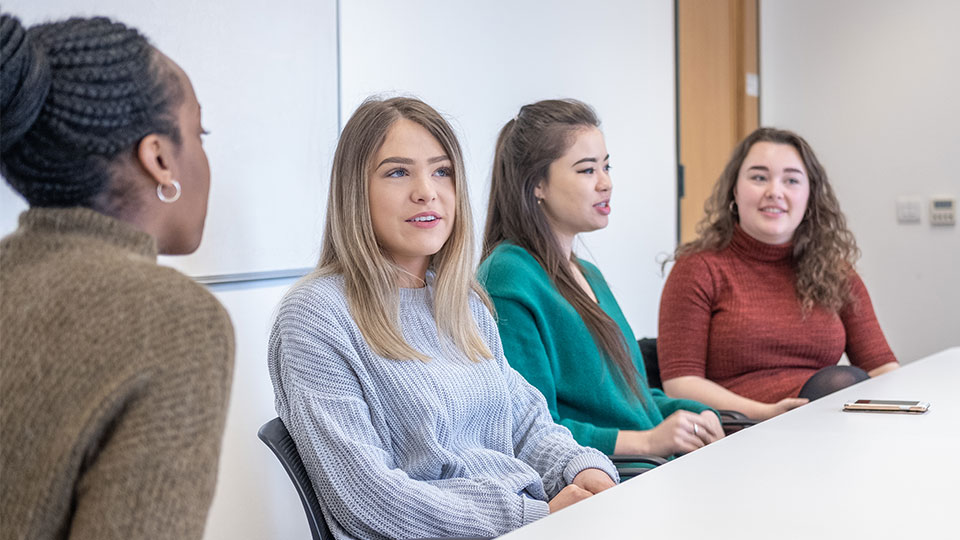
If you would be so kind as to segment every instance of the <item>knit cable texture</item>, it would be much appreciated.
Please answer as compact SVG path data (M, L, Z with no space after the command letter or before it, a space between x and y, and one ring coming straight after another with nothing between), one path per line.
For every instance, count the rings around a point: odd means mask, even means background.
M332 532L338 539L357 538L372 539L503 534L548 514L547 502L585 468L599 468L618 479L615 469L603 453L576 445L567 429L552 422L543 396L505 362L494 319L476 296L471 298L472 311L481 335L495 355L493 359L472 363L445 337L439 336L433 314L431 285L421 289L400 289L399 322L406 341L433 359L428 361L385 359L374 354L350 316L341 275L310 279L293 290L283 301L271 334L268 364L276 395L276 409L293 437L320 500Z
M208 291L175 270L157 265L154 238L128 224L86 208L34 208L21 215L20 228L0 243L0 458L0 539L200 540L217 479L217 468L233 366L233 329L226 311Z

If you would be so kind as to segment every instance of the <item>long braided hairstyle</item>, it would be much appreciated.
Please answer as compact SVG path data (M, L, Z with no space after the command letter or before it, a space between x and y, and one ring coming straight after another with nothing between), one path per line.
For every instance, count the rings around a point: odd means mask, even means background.
M184 95L175 71L167 65L162 56L137 30L106 18L76 18L24 28L18 19L3 13L0 17L0 171L9 184L34 207L86 206L108 214L116 214L137 203L127 196L128 184L114 178L113 167L118 157L147 135L153 133L168 136L177 146L181 142L175 112Z

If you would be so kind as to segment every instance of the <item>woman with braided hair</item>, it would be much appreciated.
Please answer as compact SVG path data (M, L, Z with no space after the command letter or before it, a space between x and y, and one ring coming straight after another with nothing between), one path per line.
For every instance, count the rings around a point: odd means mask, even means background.
M19 228L0 242L0 326L2 330L0 431L3 480L0 490L0 514L5 538L201 538L213 491L233 364L233 330L226 312L209 292L173 269L157 266L157 254L185 254L196 250L203 232L210 174L201 139L200 108L187 75L136 30L105 18L75 19L24 28L17 18L0 15L0 171L5 179L31 206L20 217Z

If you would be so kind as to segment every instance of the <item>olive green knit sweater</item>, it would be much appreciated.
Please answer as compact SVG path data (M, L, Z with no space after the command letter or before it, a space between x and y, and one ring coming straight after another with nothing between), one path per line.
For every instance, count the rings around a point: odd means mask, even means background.
M88 209L36 208L22 214L19 229L0 243L0 488L0 539L88 538L93 539L166 539L201 538L214 489L233 364L233 329L226 311L208 291L174 270L156 265L155 239L129 225Z

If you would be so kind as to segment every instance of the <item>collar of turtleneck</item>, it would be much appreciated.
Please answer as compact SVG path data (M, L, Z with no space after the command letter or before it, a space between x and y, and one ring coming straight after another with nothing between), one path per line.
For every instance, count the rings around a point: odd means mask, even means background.
M48 208L36 207L28 210L20 215L19 223L22 231L26 233L49 233L79 235L96 239L153 259L158 255L155 238L129 224L91 209L79 207L61 208Z
M789 242L785 244L775 245L766 244L754 238L744 231L739 224L736 224L730 244L730 248L736 253L744 257L758 261L774 263L777 262L792 262L793 250L793 243Z

